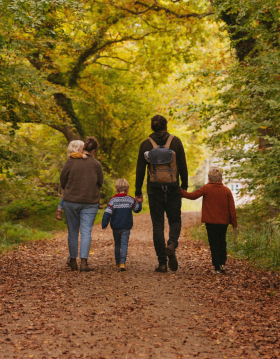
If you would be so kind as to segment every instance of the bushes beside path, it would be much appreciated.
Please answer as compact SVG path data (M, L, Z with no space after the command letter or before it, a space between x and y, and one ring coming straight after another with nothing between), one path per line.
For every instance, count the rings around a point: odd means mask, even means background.
M238 223L238 230L235 232L232 231L232 226L229 226L227 234L228 253L235 257L247 260L256 267L279 271L280 269L280 230L277 219L270 219L268 208L264 208L260 211L257 204L252 204L237 209ZM191 235L193 239L202 240L208 245L207 232L204 224L192 228Z

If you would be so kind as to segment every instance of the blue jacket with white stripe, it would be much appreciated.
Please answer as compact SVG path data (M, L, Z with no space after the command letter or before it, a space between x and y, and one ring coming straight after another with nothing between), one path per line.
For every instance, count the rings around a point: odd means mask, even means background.
M127 229L131 229L133 226L133 220L132 211L139 213L142 209L142 203L137 203L134 198L124 193L120 193L111 198L107 205L107 207L104 213L102 220L102 229L106 228L110 223L112 230Z

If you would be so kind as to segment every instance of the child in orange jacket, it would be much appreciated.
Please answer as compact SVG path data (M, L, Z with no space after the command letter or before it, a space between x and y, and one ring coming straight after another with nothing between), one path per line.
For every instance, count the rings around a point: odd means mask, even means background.
M217 168L213 168L208 172L209 183L192 193L189 193L181 188L182 197L192 200L203 197L201 222L206 224L206 226L212 257L212 262L215 268L215 273L225 272L225 265L227 257L227 253L226 249L227 245L226 240L227 225L232 224L234 231L237 227L237 221L234 200L231 192L229 188L223 185L222 180L222 172Z

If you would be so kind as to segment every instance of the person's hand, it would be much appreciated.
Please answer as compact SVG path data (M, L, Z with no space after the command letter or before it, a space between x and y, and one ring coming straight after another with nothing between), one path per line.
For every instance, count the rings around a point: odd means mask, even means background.
M103 231L107 230L108 227L104 228L103 227Z
M88 156L84 154L83 154L82 158L85 159L87 159Z
M137 202L143 203L143 195L139 195L141 196L136 196L135 199Z
M233 227L233 231L236 231L237 229L237 227Z

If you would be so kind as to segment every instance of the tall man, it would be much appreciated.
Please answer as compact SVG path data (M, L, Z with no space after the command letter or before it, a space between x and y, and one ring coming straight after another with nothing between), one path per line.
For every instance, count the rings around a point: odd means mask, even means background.
M151 217L153 225L153 238L155 250L157 255L159 264L155 271L160 272L167 272L167 256L169 260L168 265L172 271L178 270L178 265L175 250L178 246L178 239L180 235L181 227L181 196L179 184L179 173L181 180L181 188L187 190L188 186L188 173L184 149L181 141L178 137L174 136L170 144L170 149L175 152L178 172L176 185L168 188L164 186L160 187L154 187L150 178L150 171L148 171L147 180L147 190ZM170 135L167 131L167 121L162 115L156 115L151 120L151 127L154 132L150 136L150 138L142 142L139 151L136 174L136 189L135 194L136 198L139 202L143 202L142 188L147 166L151 166L145 158L144 153L153 149L153 141L159 146L165 146ZM167 216L170 228L169 233L169 239L166 247L164 235L164 215L165 211Z

